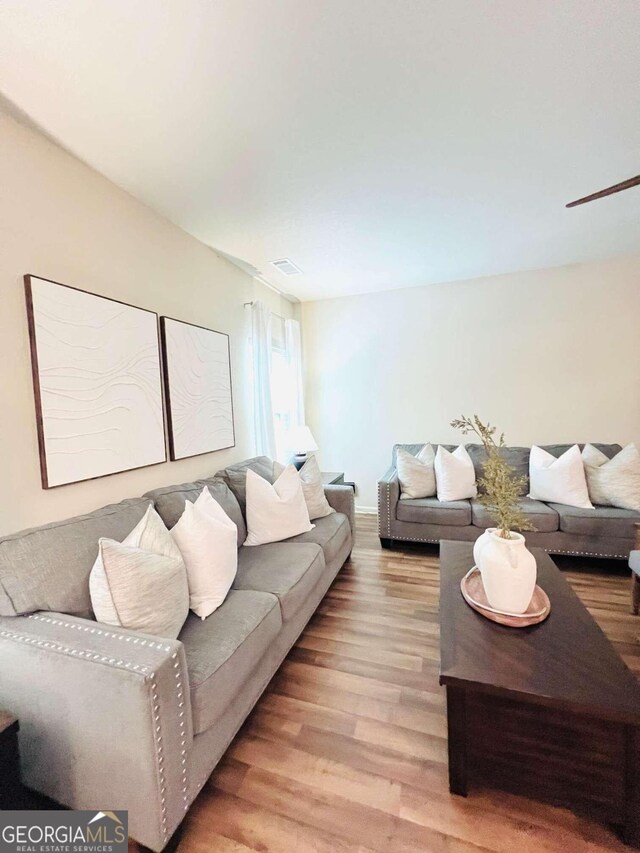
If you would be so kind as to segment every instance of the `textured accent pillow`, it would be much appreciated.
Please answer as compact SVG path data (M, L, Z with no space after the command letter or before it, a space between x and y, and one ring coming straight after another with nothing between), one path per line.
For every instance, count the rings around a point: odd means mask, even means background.
M237 527L210 494L206 485L195 503L186 501L182 515L171 532L185 562L189 592L189 607L203 620L213 613L224 601L236 576L238 560Z
M474 465L466 449L463 445L458 446L452 453L439 444L435 459L434 467L436 476L437 496L439 501L453 501L477 497L477 489Z
M310 519L314 519L324 517L335 512L328 502L324 490L321 472L316 457L311 454L298 472L302 483L302 488ZM284 464L274 461L274 478L279 477L285 469Z
M92 606L97 620L106 624L145 632L156 636L175 639L188 615L189 597L185 566L179 550L155 509L150 505L144 516L122 543L106 538L99 539L98 556L92 568L89 581Z
M310 523L309 514L305 500L301 480L294 466L289 464L273 484L268 483L264 478L249 469L246 475L246 511L248 534L244 546L253 546L283 540L311 530L315 526Z
M576 443L558 458L537 446L532 446L530 456L530 487L529 498L549 502L553 502L585 509L594 509L589 497L584 467L579 447Z
M640 453L634 443L627 445L611 459L591 444L587 444L583 449L582 454L590 499L594 504L610 506L631 510L640 511Z
M431 444L427 442L416 456L401 448L397 448L396 459L396 464L401 491L400 499L403 500L430 497L436 495L435 453Z

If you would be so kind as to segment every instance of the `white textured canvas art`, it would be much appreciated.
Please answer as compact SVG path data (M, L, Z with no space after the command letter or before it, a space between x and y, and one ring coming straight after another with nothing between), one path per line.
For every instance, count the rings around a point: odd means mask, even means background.
M234 446L235 442L234 431L230 364L228 335L162 316L161 321L164 355L171 458L175 460Z
M166 461L166 456L157 314L40 278L28 275L25 279L27 297L43 486L47 488L90 479Z

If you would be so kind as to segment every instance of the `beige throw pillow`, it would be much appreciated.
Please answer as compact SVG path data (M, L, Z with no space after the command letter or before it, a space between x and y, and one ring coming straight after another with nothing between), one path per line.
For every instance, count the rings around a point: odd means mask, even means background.
M591 444L587 444L582 451L582 455L590 499L595 504L640 511L640 453L632 442L626 446L615 456L611 459Z
M396 459L396 464L401 491L400 499L403 500L430 497L436 495L435 453L431 444L427 442L416 456L402 448L397 448Z
M99 539L99 553L91 572L89 581L92 606L97 620L106 624L140 631L157 636L173 639L177 637L188 614L189 598L186 572L182 557L169 532L151 504L145 515L122 543L106 538Z
M316 457L311 454L298 472L302 483L302 488L310 519L314 519L324 517L335 512L328 502L325 495L321 472ZM274 478L279 477L285 469L284 464L274 461Z
M246 472L246 515L248 534L243 546L253 546L283 540L311 530L315 526L310 523L309 515L302 488L302 482L294 466L289 464L272 485L249 468Z

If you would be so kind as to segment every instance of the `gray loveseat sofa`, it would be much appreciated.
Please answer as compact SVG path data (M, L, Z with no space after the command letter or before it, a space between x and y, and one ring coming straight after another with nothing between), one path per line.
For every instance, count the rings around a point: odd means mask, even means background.
M151 500L169 528L179 519L186 498L194 500L205 485L238 526L239 547L246 534L244 506L246 468L272 479L272 462L262 456L225 469L212 478L157 490L79 517L0 538L0 704L20 716L20 745L23 780L27 785L64 805L84 809L128 809L130 837L158 852L163 849L237 731L309 619L352 550L354 523L352 488L332 485L324 490L335 513L315 521L314 530L284 542L239 549L238 575L224 604L203 622L191 612L177 640L173 641L103 625L92 618L88 580L100 536L123 539L143 515Z
M521 507L538 532L526 532L527 543L550 553L614 558L627 560L634 543L634 523L640 521L640 513L600 505L591 510L577 508L555 503L545 503L527 498L530 447L508 447L503 450L506 459L519 475L527 478L527 488L522 491ZM425 444L398 444L393 447L392 466L378 482L378 519L380 540L383 547L392 547L394 541L437 543L442 539L474 541L488 527L494 523L486 508L476 499L440 503L436 497L401 500L396 463L397 448L403 448L416 456ZM466 444L467 449L473 461L477 478L481 477L485 453L482 445ZM622 449L618 444L594 444L611 459ZM544 446L545 450L557 457L566 451L570 444ZM443 445L447 450L454 450L454 445Z

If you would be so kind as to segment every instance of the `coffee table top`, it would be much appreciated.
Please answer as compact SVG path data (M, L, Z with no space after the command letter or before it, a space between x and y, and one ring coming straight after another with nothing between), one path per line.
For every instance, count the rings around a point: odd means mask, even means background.
M515 698L526 698L527 702L565 707L571 710L640 725L640 685L548 555L538 549L532 549L537 561L538 583L548 595L551 602L551 612L546 621L528 628L518 629L505 627L489 621L466 604L460 590L460 581L473 564L472 543L443 541L440 545L440 609L441 655L440 683Z

